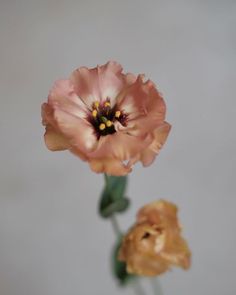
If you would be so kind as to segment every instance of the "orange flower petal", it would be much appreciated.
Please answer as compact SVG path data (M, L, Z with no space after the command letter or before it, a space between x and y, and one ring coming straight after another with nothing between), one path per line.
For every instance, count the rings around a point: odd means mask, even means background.
M45 135L44 134L45 143L48 149L54 151L59 151L68 149L69 147L68 141L63 135L56 131L55 130L52 126L48 125L47 124Z
M123 73L122 75L122 69L121 65L113 61L109 62L103 66L98 67L98 73L99 83L101 91L101 100L105 100L110 97L111 102L111 106L115 106L114 105L116 101L116 98L119 93L126 85L127 82L128 84L128 78L126 81Z
M124 109L128 116L128 120L129 124L137 124L141 118L144 121L140 122L139 127L145 128L145 121L154 121L155 125L162 123L165 117L165 113L166 109L164 101L159 92L155 89L155 85L149 80L147 82L143 82L143 78L140 74L135 82L129 87L125 89L121 92L117 98L117 104L120 109ZM147 130L149 127L147 125Z
M160 200L147 205L140 209L137 216L137 221L124 238L119 253L119 259L127 263L127 271L135 274L147 276L155 276L165 272L174 265L187 270L190 266L191 253L186 242L181 235L181 229L178 222L177 213L177 207L173 204L164 200Z
M86 103L88 107L91 107L93 102L96 101L106 100L108 98L110 99L113 107L117 94L132 80L130 75L126 79L124 74L122 74L122 67L117 63L112 61L102 66L97 66L96 68L90 69L83 67L78 69L73 72L70 78L74 85L75 91L80 98Z
M141 155L140 159L144 166L148 166L153 162L155 158L159 153L161 149L166 141L168 136L171 129L171 125L169 123L165 122L164 124L153 131L153 140L149 147L142 152Z
M42 123L45 126L49 124L55 127L56 129L56 123L53 117L53 112L54 114L53 108L47 103L43 103L41 107Z
M151 143L151 139L148 135L141 137L137 137L127 134L124 132L117 132L115 133L104 137L100 137L96 150L95 150L88 155L92 158L96 158L96 157L100 158L113 157L122 161L128 160L140 152Z
M128 174L132 170L130 166L125 165L120 161L116 159L112 158L100 158L96 159L90 159L89 163L92 170L97 173L106 173L110 175L117 176L122 176Z
M86 117L87 109L86 105L83 102L76 94L74 90L74 86L70 80L60 80L56 81L52 89L49 94L48 98L48 102L52 107L61 109L62 110L68 113L78 117L82 118Z
M62 134L69 139L70 145L74 147L78 147L78 149L85 153L91 151L96 147L97 141L94 131L90 123L87 122L87 121L67 113L57 108L54 112L54 118Z
M70 152L77 156L82 160L84 161L88 161L89 160L88 156L77 147L70 146Z

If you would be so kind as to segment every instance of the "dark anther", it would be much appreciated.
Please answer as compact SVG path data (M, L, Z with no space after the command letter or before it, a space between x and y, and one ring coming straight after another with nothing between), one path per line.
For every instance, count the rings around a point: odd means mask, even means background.
M145 239L149 238L150 234L151 233L146 232L142 237L141 239L143 239L141 240Z

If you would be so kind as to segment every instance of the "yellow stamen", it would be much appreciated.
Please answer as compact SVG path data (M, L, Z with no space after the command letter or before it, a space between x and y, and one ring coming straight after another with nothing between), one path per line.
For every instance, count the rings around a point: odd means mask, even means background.
M107 128L108 127L111 127L113 124L109 119L106 123Z
M96 109L98 109L99 105L99 101L95 101L93 104Z
M95 117L96 117L98 112L97 111L95 108L92 112L92 116Z
M104 105L106 106L104 107L110 107L111 106L110 102L106 101Z
M121 113L120 111L116 111L115 113L115 117L118 118L120 117Z
M99 126L100 131L101 130L104 130L106 127L107 126L103 123L102 122Z

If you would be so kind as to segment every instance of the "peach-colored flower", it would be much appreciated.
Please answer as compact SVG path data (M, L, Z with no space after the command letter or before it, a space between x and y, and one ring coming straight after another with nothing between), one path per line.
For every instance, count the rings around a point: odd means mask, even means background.
M173 204L164 200L160 200L145 206L137 213L137 221L124 238L119 253L119 259L126 262L127 266L127 271L130 273L147 276L155 276L165 272L173 265L188 269L190 266L191 253L185 240L181 236L181 228L178 222L177 213L177 207Z
M133 164L140 160L145 167L151 164L165 142L171 127L165 120L166 107L163 99L153 83L148 79L145 83L143 75L136 76L122 73L122 68L117 62L108 62L107 64L91 69L82 67L74 71L69 79L57 81L48 96L48 102L42 105L42 113L43 123L46 127L45 140L47 147L53 151L63 150L67 149L89 163L92 170L96 172L104 172L113 175L124 175L130 172Z

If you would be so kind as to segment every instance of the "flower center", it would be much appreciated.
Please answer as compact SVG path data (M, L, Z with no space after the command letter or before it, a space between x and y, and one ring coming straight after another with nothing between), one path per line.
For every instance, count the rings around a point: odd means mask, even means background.
M121 124L125 126L125 122L127 117L127 115L123 113L123 111L117 109L116 105L112 108L111 109L111 104L109 99L107 98L105 102L102 102L96 101L93 103L91 112L89 114L88 118L89 122L93 125L94 128L98 138L101 136L105 136L116 132L115 127L114 125L115 121L119 121Z

